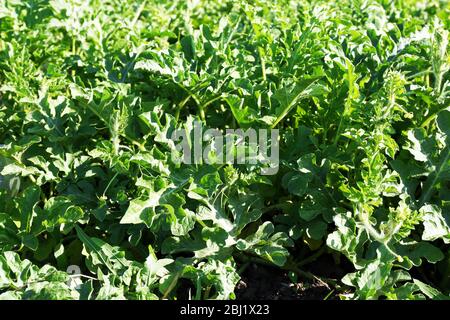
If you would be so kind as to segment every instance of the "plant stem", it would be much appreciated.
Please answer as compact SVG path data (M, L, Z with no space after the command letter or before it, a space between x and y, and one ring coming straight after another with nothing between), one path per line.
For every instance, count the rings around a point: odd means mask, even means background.
M175 287L178 280L181 274L179 271L174 277L172 281L167 289L164 294L162 298L163 300L167 298L170 293Z
M301 267L315 261L318 258L325 252L326 247L324 246L323 245L320 249L310 256L304 259L298 263L297 264L298 267Z
M119 174L119 172L117 172L109 182L105 189L103 193L103 197L105 197L107 191L111 185L112 183Z
M140 5L130 26L130 30L131 29L134 27L141 15L147 2L147 0L144 0L141 5Z

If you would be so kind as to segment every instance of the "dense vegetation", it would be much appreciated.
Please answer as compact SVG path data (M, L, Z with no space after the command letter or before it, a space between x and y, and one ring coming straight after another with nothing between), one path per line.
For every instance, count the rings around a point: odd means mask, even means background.
M249 262L270 264L289 272L293 281L316 276L303 269L320 256L332 256L335 265L347 265L348 273L341 279L324 279L342 299L446 299L450 291L450 59L448 53L449 1L379 0L274 0L270 1L174 0L1 0L0 13L0 299L234 299L236 285ZM260 175L260 165L186 165L170 161L174 146L168 136L178 127L190 132L196 119L209 128L276 128L280 130L280 168L276 175Z

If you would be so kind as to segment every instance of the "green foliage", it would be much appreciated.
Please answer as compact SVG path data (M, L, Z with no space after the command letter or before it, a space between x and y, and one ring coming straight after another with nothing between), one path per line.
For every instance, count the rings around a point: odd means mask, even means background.
M341 299L448 299L450 292L450 114L449 1L333 1L285 0L227 1L9 0L0 2L0 233L0 299L234 299L241 265L249 259L289 270L293 279L304 275L299 268L322 253L334 256L336 264L349 260L348 275L333 282ZM261 165L184 165L170 160L175 147L169 136L177 128L190 134L197 119L207 128L229 129L270 128L280 129L280 169L275 176L259 176ZM81 275L68 272L72 266L79 266Z

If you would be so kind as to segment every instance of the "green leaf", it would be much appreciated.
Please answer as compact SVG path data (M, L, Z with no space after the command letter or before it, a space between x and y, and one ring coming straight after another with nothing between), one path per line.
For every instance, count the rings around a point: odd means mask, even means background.
M442 213L441 209L434 205L427 205L423 207L422 206L421 211L423 215L422 219L423 219L424 230L422 235L422 239L426 241L433 241L440 238L446 243L450 243L450 228L447 222Z
M125 259L125 254L116 247L113 247L108 244L100 239L92 237L87 236L84 232L79 226L75 226L76 231L79 238L84 245L88 255L92 260L93 266L105 266L114 274L118 271L123 271L129 267L130 263L129 261Z
M236 246L240 251L249 251L279 266L283 266L286 262L289 251L284 247L292 246L292 241L284 232L274 233L274 225L270 222L264 222L253 235L245 239L238 239Z
M38 249L39 243L38 239L34 236L29 234L26 234L22 236L22 243L27 247L33 251L35 251Z
M31 186L24 190L20 198L16 201L20 215L21 230L26 232L30 232L33 220L35 214L34 211L35 207L40 200L41 192L40 188L35 186Z
M276 112L276 119L270 127L273 128L282 120L286 117L293 108L303 99L310 97L315 97L320 96L324 94L328 91L328 88L322 84L317 81L322 76L315 76L317 77L304 78L298 83L293 86L290 85L277 90L274 95L274 99L277 100L280 105ZM307 112L304 109L303 112Z
M412 280L426 296L431 299L436 300L450 300L450 297L448 296L443 295L440 291L416 279Z
M406 256L412 263L416 267L421 265L424 260L434 264L435 263L444 259L444 255L440 249L430 243L422 241L423 242L411 242L403 244L395 251L402 256Z

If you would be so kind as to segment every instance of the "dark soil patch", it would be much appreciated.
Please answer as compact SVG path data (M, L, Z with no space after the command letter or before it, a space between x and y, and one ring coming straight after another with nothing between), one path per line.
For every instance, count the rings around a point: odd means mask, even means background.
M347 259L343 258L341 260L339 263L336 263L330 255L323 255L315 261L307 266L309 271L315 275L321 277L337 279L340 279L348 273L355 271L352 265Z
M235 292L237 300L323 300L330 294L331 290L318 281L314 280L313 281L300 279L301 282L293 283L288 276L288 271L286 271L270 267L254 264L250 264L241 276L241 280L238 284ZM332 300L337 299L333 292L328 298Z

